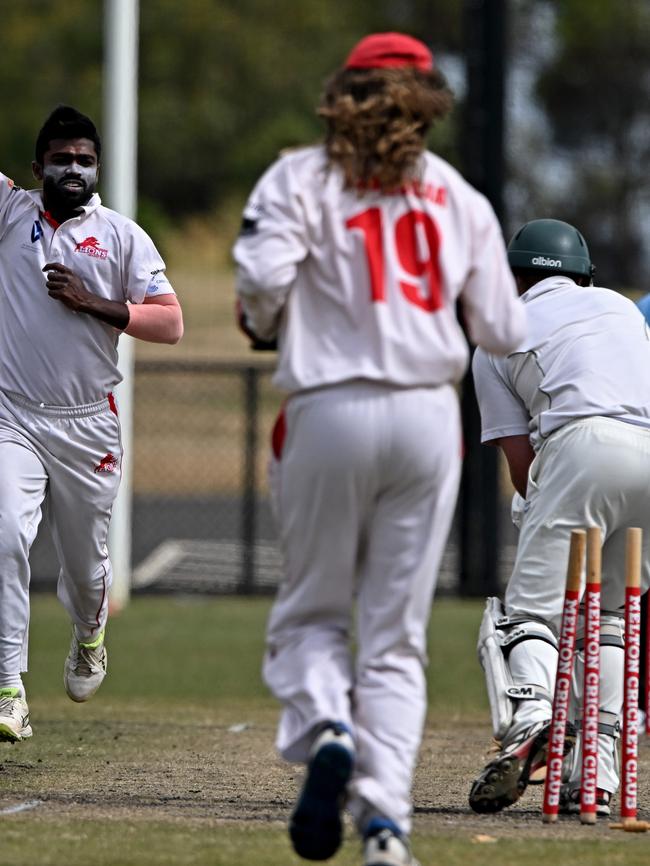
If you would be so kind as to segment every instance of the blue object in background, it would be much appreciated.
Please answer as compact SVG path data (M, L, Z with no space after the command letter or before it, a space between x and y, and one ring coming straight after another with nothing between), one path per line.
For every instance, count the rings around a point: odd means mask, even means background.
M638 302L637 305L645 317L647 322L650 324L650 292L641 298Z

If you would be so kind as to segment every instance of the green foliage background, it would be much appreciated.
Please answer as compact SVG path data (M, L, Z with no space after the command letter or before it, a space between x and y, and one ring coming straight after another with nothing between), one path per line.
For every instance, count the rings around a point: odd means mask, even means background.
M553 59L540 70L536 94L551 123L553 145L572 162L573 172L554 206L563 210L565 220L579 223L596 255L599 268L614 284L638 285L647 267L646 234L650 186L648 167L650 156L650 115L648 111L648 97L650 81L650 4L644 0L629 0L623 3L559 0L554 5L556 13L556 49Z
M463 99L464 32L467 10L480 11L484 4L463 0L140 0L139 137L139 218L158 241L166 228L187 224L188 217L225 217L231 227L253 182L282 148L308 143L320 137L321 128L314 111L323 83L359 38L371 31L402 30L430 44L443 70L454 69L460 107ZM650 203L650 116L647 96L650 83L650 3L646 0L595 3L590 0L504 0L507 28L506 134L508 166L506 236L527 219L551 216L575 223L585 233L598 268L598 281L613 288L647 290L650 262L646 240ZM35 134L47 113L59 102L70 102L102 122L103 26L107 0L71 0L57 5L45 0L0 0L2 47L0 54L0 168L22 185L31 184L29 167ZM433 133L432 146L457 165L462 111ZM514 72L527 66L532 83L517 112L512 109L521 81Z
M402 29L436 46L454 47L459 41L458 1L424 2L420 0L357 0L353 3L314 0L140 0L139 115L139 187L145 220L163 216L173 219L226 207L230 200L241 197L280 149L310 142L320 135L320 125L314 110L324 79L342 62L353 44L369 31ZM35 135L46 114L59 102L71 103L100 121L102 109L102 51L104 3L100 0L68 0L64 5L35 0L0 0L2 32L10 35L0 56L3 122L0 126L2 170L24 186L30 183L29 166Z

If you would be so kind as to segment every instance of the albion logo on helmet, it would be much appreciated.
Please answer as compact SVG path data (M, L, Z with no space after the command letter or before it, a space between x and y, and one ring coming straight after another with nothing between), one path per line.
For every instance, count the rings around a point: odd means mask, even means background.
M547 258L543 256L537 256L532 259L531 263L534 265L541 265L547 267L562 267L562 261L557 259L553 259Z

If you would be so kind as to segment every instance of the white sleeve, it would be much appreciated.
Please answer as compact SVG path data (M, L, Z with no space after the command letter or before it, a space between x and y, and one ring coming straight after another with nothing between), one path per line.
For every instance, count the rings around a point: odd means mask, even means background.
M477 399L481 417L481 442L487 442L501 438L530 433L530 417L524 404L512 387L508 380L503 368L503 361L498 361L479 347L475 352L472 363L472 371Z
M506 250L498 221L485 196L475 193L476 198L472 205L472 264L468 278L460 296L470 338L472 342L490 352L503 356L515 349L525 336L526 322L523 302L518 298L515 282L508 263Z
M241 231L233 249L233 254L237 267L236 290L251 330L262 339L271 339L277 336L280 317L288 294L295 279L297 266L309 254L299 186L291 170L290 157L284 157L272 165L257 183L244 210Z
M6 228L6 224L9 202L13 193L18 189L12 180L0 172L0 237Z
M147 297L152 297L175 292L165 275L166 265L148 234L133 221L129 221L125 232L127 236L124 245L123 276L126 293L126 299L132 303L141 304Z

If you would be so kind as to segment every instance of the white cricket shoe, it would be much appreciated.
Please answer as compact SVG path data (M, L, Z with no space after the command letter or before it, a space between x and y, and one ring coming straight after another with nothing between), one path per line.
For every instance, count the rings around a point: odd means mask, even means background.
M6 687L0 689L0 741L17 742L32 736L32 729L29 723L29 710L26 700L21 696L18 688Z
M69 653L64 666L64 684L66 692L71 699L76 702L83 702L89 699L99 688L106 674L107 666L107 653L104 643L104 630L100 635L98 639L91 643L83 643L78 640L73 632L72 640Z
M411 853L407 840L402 836L386 828L377 833L366 837L364 844L364 857L363 866L421 866Z

